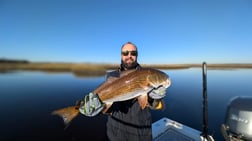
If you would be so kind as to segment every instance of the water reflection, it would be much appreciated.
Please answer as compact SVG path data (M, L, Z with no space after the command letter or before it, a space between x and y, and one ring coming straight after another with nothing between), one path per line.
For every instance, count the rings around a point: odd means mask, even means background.
M106 140L106 115L102 115L92 118L79 115L65 131L62 119L56 116L51 116L51 111L74 104L77 99L81 99L86 94L94 89L105 80L105 76L91 77L77 77L70 73L51 74L40 72L22 72L0 73L0 95L1 117L0 123L2 128L0 139L5 141L12 140L48 140L52 139L63 140ZM165 99L166 108L162 111L152 111L153 122L164 116L185 124L199 130L202 130L202 74L201 69L186 69L182 70L166 70L173 82ZM217 140L223 140L219 130L220 126L224 121L226 107L230 99L236 96L252 96L252 86L251 88L252 73L251 69L242 69L238 70L208 70L208 98L209 134L213 133Z

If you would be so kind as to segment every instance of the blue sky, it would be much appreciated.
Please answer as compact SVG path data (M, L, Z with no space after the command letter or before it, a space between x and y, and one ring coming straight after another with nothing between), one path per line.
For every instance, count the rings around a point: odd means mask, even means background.
M138 62L148 64L169 64L200 63L204 61L208 63L252 63L252 2L249 0L0 0L0 58L23 59L35 62L75 62L80 63L84 62L105 63L120 63L120 50L123 43L130 41L137 45L139 52Z

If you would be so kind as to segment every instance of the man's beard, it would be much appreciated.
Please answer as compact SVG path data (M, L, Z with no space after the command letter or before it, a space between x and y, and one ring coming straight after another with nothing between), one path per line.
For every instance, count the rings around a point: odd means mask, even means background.
M124 67L122 68L129 70L127 69L132 69L136 68L137 64L138 64L136 59L135 61L131 63L127 63L122 60L121 61L121 67ZM131 59L130 57L129 59Z

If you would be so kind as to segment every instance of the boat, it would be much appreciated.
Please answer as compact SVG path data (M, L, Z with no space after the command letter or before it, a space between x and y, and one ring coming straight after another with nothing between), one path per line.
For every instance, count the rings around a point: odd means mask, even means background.
M153 123L152 126L152 130L153 140L156 141L214 141L213 137L209 135L208 134L207 138L203 136L201 131L197 130L170 119L166 117L164 117L159 120Z
M200 131L183 124L180 123L174 120L167 118L169 117L164 117L153 123L152 124L152 132L153 140L156 141L214 141L214 138L210 135L208 135L207 128L208 130L207 119L207 96L206 89L207 83L206 77L207 65L204 61L202 65L203 75L203 131Z
M207 69L207 65L204 61L202 65L203 75L203 123L203 131L200 131L183 124L180 123L174 120L167 118L169 117L164 117L153 123L152 124L152 130L153 140L156 141L168 141L166 140L173 141L214 141L214 138L210 135L208 135L207 128L207 102L207 82L206 78L207 72L206 74Z
M153 141L157 141L210 141L214 141L213 136L209 135L207 130L208 128L208 123L207 118L208 114L207 109L207 82L206 78L207 74L207 66L204 61L202 65L203 75L203 131L196 130L186 125L180 123L167 117L164 117L153 123L152 124ZM223 137L225 141L252 141L252 96L237 96L230 99L230 102L227 107L224 123L220 125L220 130Z

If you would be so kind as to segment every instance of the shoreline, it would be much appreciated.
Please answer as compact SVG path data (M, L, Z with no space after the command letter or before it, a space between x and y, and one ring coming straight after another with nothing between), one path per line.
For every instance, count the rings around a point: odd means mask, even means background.
M91 76L96 75L94 76L101 75L105 75L107 71L107 70L111 70L115 69L120 65L118 64L104 64L84 63L35 63L27 62L23 63L9 62L8 63L4 62L5 63L0 63L0 72L4 72L16 70L36 71L55 72L71 72L77 74L75 75ZM173 69L182 69L197 68L202 67L202 64L141 64L142 67L147 67L151 68L168 70ZM250 64L235 63L232 63L228 64L207 64L208 69L239 69L243 68L252 69L252 63Z
M85 63L46 63L32 63L28 62L30 63L0 63L0 70L7 69L20 69L43 70L47 70L45 69L52 70L67 70L65 71L72 70L79 70L83 69L92 70L101 68L104 69L113 69L117 68L120 64L109 64ZM146 67L148 67L160 69L189 68L198 67L202 67L202 64L141 64L141 66ZM206 65L210 68L252 68L252 63L222 63L218 64L208 64Z

